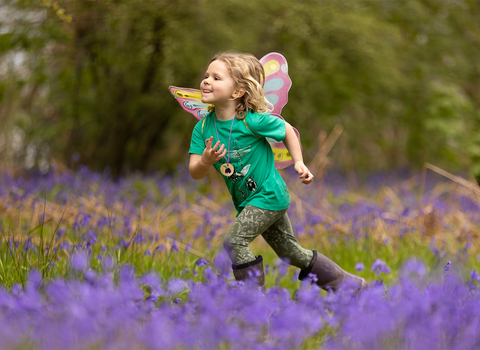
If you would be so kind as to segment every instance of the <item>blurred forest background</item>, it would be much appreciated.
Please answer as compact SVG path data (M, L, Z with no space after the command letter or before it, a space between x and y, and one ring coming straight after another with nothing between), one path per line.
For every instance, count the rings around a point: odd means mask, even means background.
M404 167L419 168L427 161L452 171L462 171L479 176L480 170L480 0L126 0L0 0L0 168L37 168L45 173L54 160L74 169L81 163L101 172L107 167L114 174L174 169L187 161L190 138L196 120L182 109L167 90L169 85L198 88L208 61L216 52L230 50L249 52L259 57L276 50L287 58L293 86L282 115L300 131L307 163L313 159L324 136L338 125L344 128L330 155L332 166L349 167L357 173Z

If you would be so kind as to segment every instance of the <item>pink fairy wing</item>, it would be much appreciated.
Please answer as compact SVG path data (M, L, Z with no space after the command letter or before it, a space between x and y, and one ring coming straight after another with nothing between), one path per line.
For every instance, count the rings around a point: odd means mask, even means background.
M208 107L211 105L206 104L201 101L201 94L200 90L179 87L171 86L170 85L169 90L176 99L180 104L183 109L196 117L199 120L203 119L208 113Z
M278 53L272 52L261 58L260 61L264 67L266 76L265 78L264 93L267 100L275 107L271 113L280 114L282 109L286 104L288 100L288 92L292 84L292 82L288 74L288 65L284 56Z
M260 61L264 67L266 77L265 78L264 93L266 98L274 106L273 110L270 114L283 119L280 115L282 109L288 101L288 92L292 84L292 82L288 74L288 65L284 56L278 53L273 52L264 56ZM283 169L293 164L293 160L291 156L283 142L277 142L271 139L268 139L271 145L274 154L275 166L278 169ZM300 142L300 133L294 128L293 128L297 137Z
M267 138L272 148L272 149L274 155L275 169L283 169L293 164L293 160L291 156L283 142L278 142L270 138ZM300 134L296 128L292 127L299 141L301 146L300 138ZM277 114L271 113L271 115L275 116L283 120L285 119Z

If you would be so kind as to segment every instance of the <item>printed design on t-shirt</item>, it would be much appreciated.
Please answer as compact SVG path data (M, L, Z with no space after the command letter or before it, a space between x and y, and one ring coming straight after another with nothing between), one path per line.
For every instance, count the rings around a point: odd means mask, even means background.
M246 186L249 191L252 192L256 191L257 187L257 186L256 182L255 182L253 177L248 177L247 179Z
M249 164L242 168L242 169L240 172L236 172L236 169L233 174L230 178L233 182L237 182L238 181L240 177L244 177L247 175L248 171L250 168L251 164Z
M234 174L228 178L233 182L237 182L241 178L247 176L251 166L251 164L243 165L242 158L251 152L251 145L241 149L235 149L238 144L234 142L234 149L230 151L230 158L233 162L235 159L236 163ZM248 176L247 180L245 185L248 191L255 192L257 188L257 185L252 176ZM245 191L238 188L234 189L240 193L240 195L236 195L237 200L243 201L246 197ZM237 169L242 169L238 172Z
M230 159L235 160L239 160L241 166L243 166L242 161L242 157L247 155L247 154L251 152L251 147L249 146L246 147L238 150L234 147L229 153L230 155Z
M242 194L241 195L240 197L236 196L238 200L242 201L245 197L245 192L237 188L236 187L236 191L238 191Z

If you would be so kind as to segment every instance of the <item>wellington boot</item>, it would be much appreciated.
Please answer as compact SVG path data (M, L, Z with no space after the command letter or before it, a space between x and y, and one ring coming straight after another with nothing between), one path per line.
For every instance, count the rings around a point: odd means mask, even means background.
M246 281L251 279L254 280L255 284L260 287L264 290L265 288L265 278L263 266L263 258L259 254L255 260L248 263L237 265L232 265L233 272L234 276L237 281Z
M300 280L304 280L310 274L316 275L316 284L323 289L328 290L337 291L340 286L351 286L358 290L364 290L367 286L367 282L361 277L348 273L332 261L323 255L313 250L314 255L307 269L301 270L299 277Z

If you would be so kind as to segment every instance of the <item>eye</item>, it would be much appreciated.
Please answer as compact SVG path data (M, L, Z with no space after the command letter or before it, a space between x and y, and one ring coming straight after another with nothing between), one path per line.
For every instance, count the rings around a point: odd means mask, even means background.
M213 78L216 80L220 80L220 78L218 77Z

